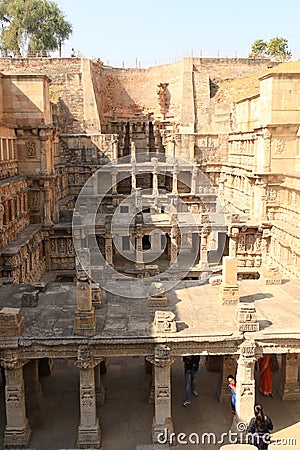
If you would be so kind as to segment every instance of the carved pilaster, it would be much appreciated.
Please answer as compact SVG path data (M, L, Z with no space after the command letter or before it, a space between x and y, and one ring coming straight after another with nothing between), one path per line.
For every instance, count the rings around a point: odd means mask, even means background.
M155 413L153 421L152 435L153 443L158 443L158 433L165 433L168 435L173 432L173 424L171 414L171 392L170 369L171 365L174 360L170 357L170 348L166 345L160 344L155 347L155 353L154 358L148 357L147 359L154 365L155 405Z
M80 368L80 423L78 428L77 443L77 448L90 449L96 449L100 448L101 437L101 433L96 411L95 373L94 368L97 363L93 360L93 356L91 350L88 346L80 346L78 349L78 359L75 364Z
M255 400L255 384L254 371L255 363L258 357L258 350L254 341L245 340L240 347L240 355L238 359L238 364L236 380L237 381L236 396L236 414L233 426L236 426L238 422L243 422L248 423L253 415Z
M298 354L291 354L290 353L282 355L281 374L280 393L282 400L300 400L300 389L298 373Z
M25 396L23 373L23 362L18 361L18 355L13 352L6 352L5 358L1 361L1 365L5 368L6 385L5 386L6 418L6 425L4 435L4 448L28 448L30 440L31 434L30 426L26 417Z

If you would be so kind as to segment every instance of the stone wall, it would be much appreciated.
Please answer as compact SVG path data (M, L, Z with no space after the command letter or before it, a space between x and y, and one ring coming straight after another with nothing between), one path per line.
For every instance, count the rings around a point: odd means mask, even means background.
M82 78L81 59L75 58L34 58L30 59L24 58L0 58L0 72L8 74L35 74L46 75L51 79L50 95L50 99L54 106L53 110L57 124L62 131L67 132L83 132L85 129Z

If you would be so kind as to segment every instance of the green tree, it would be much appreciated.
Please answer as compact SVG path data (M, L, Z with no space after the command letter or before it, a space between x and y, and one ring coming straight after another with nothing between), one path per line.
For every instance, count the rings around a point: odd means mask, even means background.
M275 37L271 39L270 40L268 44L268 53L270 57L281 60L286 60L290 59L292 55L290 51L288 49L288 40L282 37Z
M267 57L268 45L264 40L260 39L258 40L257 40L252 44L251 51L249 55L249 58L263 58Z
M48 0L0 0L0 19L1 27L0 42L2 51L4 55L24 56L30 53L35 54L60 49L63 42L68 39L72 32L72 26L65 18L64 14L58 7L55 2Z
M249 54L249 58L272 58L280 60L286 60L290 59L292 55L288 48L288 40L282 37L275 37L266 42L262 39L257 40L252 44L251 51Z

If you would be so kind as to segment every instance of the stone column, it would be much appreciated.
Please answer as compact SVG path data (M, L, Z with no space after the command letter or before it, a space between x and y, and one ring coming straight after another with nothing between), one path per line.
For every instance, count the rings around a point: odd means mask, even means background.
M160 131L157 127L155 130L154 136L155 144L155 152L158 154L160 152L161 140L161 136Z
M235 257L237 256L237 252L239 236L239 230L237 227L233 227L230 229L229 236L229 256L231 257Z
M105 400L105 390L101 377L101 370L100 365L101 367L101 362L100 362L95 366L94 370L95 374L95 385L96 399L97 403L101 406L104 404Z
M42 390L39 377L39 359L29 361L24 367L24 380L25 386L26 402L28 405L31 404L34 406L39 408L42 398Z
M143 237L142 228L141 226L137 226L136 235L136 251L135 264L137 269L143 269L144 267L143 252L142 239Z
M152 194L155 198L156 197L159 195L158 184L158 173L157 169L155 169L153 170L152 189Z
M230 401L229 400L231 396L228 387L227 375L231 375L235 376L237 368L237 366L236 357L232 355L223 355L222 358L221 370L218 388L217 394L220 402Z
M96 449L100 448L101 434L99 423L96 412L96 401L95 378L95 371L94 373L95 362L93 362L90 348L87 346L80 346L78 349L78 359L77 364L80 369L80 423L78 428L77 443L77 448L90 449Z
M118 159L118 139L114 139L112 143L113 155L113 159L116 160Z
M197 180L197 176L198 170L196 166L197 165L193 165L192 175L191 184L191 194L196 194Z
M203 227L201 235L200 248L200 252L201 264L206 263L207 263L207 247L208 235L208 231L204 228Z
M177 266L178 264L177 258L178 254L178 245L177 241L178 233L178 228L176 225L172 225L170 236L171 242L170 266Z
M174 164L173 173L173 178L172 193L173 195L177 195L178 193L178 165L177 160Z
M236 426L238 422L242 422L249 423L254 411L255 397L255 384L254 371L255 363L257 359L255 342L246 340L240 347L240 354L238 360L238 365L236 379L237 384L236 393L236 414L233 426Z
M155 356L151 361L154 365L155 402L155 413L153 421L152 436L153 443L158 443L158 434L161 433L169 435L173 432L173 424L171 414L171 392L170 369L172 363L172 359L170 356L170 348L166 345L160 344L155 347Z
M131 193L137 192L136 191L136 167L135 164L132 168L131 175Z
M4 161L4 153L3 142L3 138L1 138L0 141L0 161Z
M6 383L5 388L6 414L6 425L4 435L4 448L28 448L30 440L31 434L30 426L26 417L25 398L23 374L23 363L16 360L8 362L6 361L1 363L5 368Z
M50 198L51 200L49 184L48 182L46 183L45 181L44 200L44 224L49 225L53 224L51 217L51 205Z
M96 331L96 324L95 311L92 305L92 283L89 276L80 265L77 269L77 281L76 290L77 308L75 312L74 329L74 333L81 336L91 336L95 335ZM87 259L89 259L89 249L81 249L80 251L85 254ZM85 261L85 270L90 269L89 261ZM82 259L85 256L81 256Z
M227 256L223 257L222 278L222 282L220 286L219 293L219 297L223 305L228 304L236 304L239 300L239 291L237 281L237 258Z
M298 354L291 354L290 353L282 355L281 373L280 394L282 400L300 400L300 389L298 373Z
M111 171L112 179L112 194L117 194L117 169L114 167L112 167L112 173Z
M113 267L113 246L112 237L111 233L105 235L105 256L107 264L108 264Z

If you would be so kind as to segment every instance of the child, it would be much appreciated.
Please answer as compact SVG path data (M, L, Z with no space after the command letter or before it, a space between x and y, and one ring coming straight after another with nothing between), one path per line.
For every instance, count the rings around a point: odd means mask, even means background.
M228 388L231 393L231 404L232 414L235 415L236 413L236 383L235 379L233 375L228 375L227 378L229 385L228 383Z

